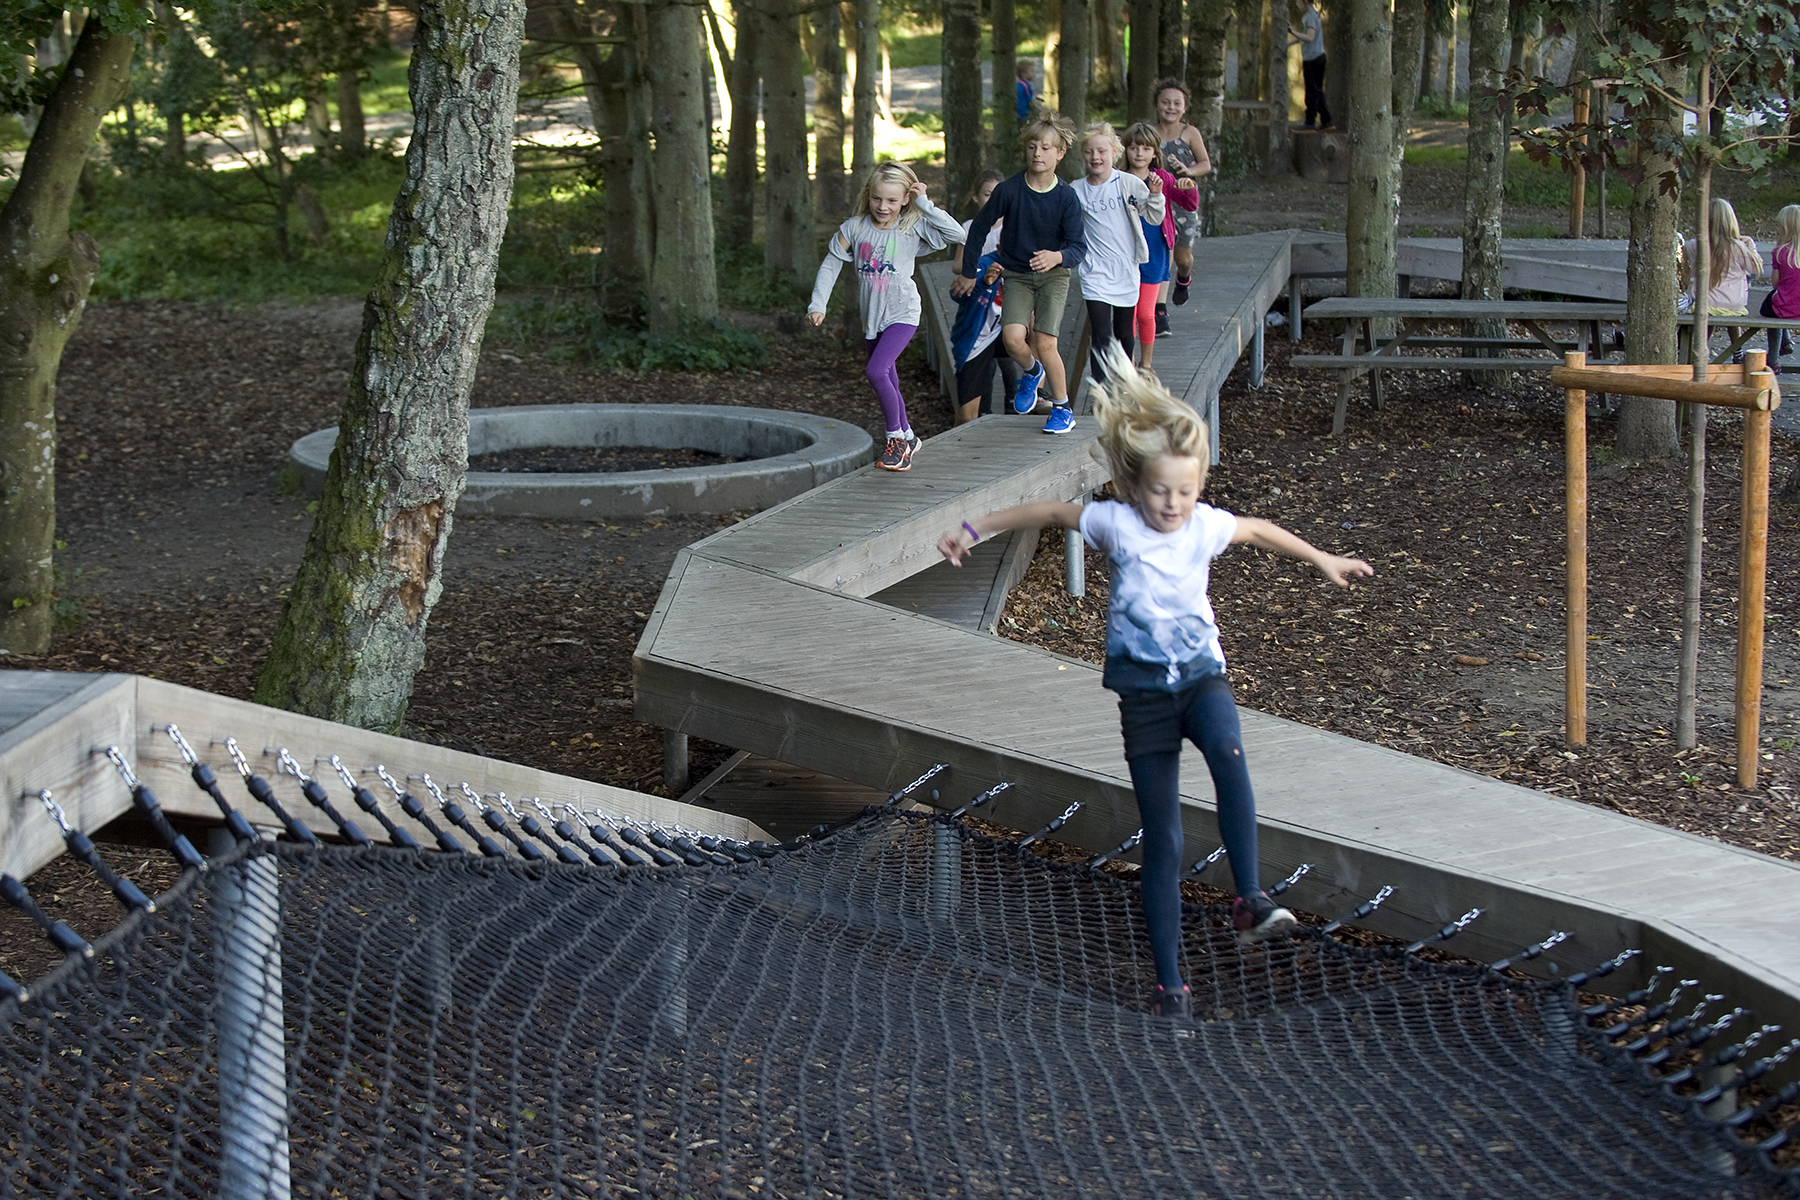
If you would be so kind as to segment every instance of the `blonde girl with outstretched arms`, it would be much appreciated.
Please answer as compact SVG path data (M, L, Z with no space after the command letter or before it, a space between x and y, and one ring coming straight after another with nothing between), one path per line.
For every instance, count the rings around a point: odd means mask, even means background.
M1087 544L1105 552L1113 565L1102 685L1118 693L1125 752L1144 829L1141 893L1157 978L1149 1007L1161 1016L1184 1017L1190 997L1179 970L1180 914L1179 877L1183 856L1178 764L1184 739L1202 751L1214 782L1219 826L1237 889L1231 916L1240 941L1255 942L1285 934L1297 921L1260 888L1254 799L1208 586L1211 561L1235 544L1248 544L1310 563L1336 586L1374 573L1368 562L1326 553L1267 520L1233 515L1200 502L1209 462L1206 427L1191 408L1137 372L1114 348L1105 383L1094 388L1098 452L1110 469L1119 500L1088 504L1041 503L1018 506L971 520L940 538L939 550L958 566L975 542L1000 531L1057 525L1080 531Z
M877 165L864 182L852 215L833 235L815 281L807 318L816 326L823 322L830 295L843 264L850 263L856 271L868 362L865 373L882 409L886 436L875 465L890 471L907 471L922 441L912 431L899 385L896 361L916 332L922 313L921 298L913 277L915 260L922 247L934 251L963 241L963 229L950 214L935 206L913 170L904 163L890 162Z

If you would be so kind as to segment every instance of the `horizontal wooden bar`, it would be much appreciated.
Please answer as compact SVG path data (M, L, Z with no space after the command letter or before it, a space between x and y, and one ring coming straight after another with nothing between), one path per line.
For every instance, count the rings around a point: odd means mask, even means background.
M1743 409L1770 410L1779 406L1779 396L1768 390L1729 384L1701 383L1626 372L1613 373L1609 367L1573 368L1558 366L1551 373L1551 383L1564 388L1619 395L1630 395Z
M1362 369L1377 368L1383 370L1546 370L1560 366L1559 361L1546 356L1530 357L1458 357L1402 356L1395 354L1374 355L1295 355L1290 361L1291 366L1302 369Z

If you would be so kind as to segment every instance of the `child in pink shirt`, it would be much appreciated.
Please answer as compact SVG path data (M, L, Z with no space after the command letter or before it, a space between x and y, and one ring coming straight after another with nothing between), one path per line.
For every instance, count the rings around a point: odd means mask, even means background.
M1772 255L1774 288L1765 298L1760 309L1761 316L1782 319L1800 319L1800 205L1787 205L1777 215L1778 243ZM1789 338L1786 330L1769 329L1767 333L1769 346L1768 360L1771 371L1780 374L1780 358L1789 351Z

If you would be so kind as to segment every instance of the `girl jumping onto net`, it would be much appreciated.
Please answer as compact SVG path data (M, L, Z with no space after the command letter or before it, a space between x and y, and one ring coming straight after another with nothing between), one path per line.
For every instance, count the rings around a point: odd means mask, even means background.
M830 295L843 263L853 263L858 274L860 304L868 359L866 375L882 408L887 437L875 465L891 471L907 471L922 441L912 431L899 386L896 361L916 331L921 317L921 298L913 278L915 258L922 247L935 251L963 240L963 229L950 215L934 205L913 170L900 162L877 164L865 182L850 216L832 237L815 282L807 318L816 326L823 322Z
M1125 752L1144 829L1141 895L1158 978L1150 1006L1160 1016L1186 1016L1191 996L1179 972L1182 834L1178 763L1183 740L1192 740L1205 756L1216 794L1217 819L1237 889L1231 916L1240 941L1255 942L1285 934L1297 921L1260 888L1254 799L1208 588L1210 562L1233 544L1246 543L1310 563L1337 586L1375 572L1365 561L1328 554L1268 521L1231 514L1199 502L1209 460L1206 427L1191 408L1139 373L1113 347L1105 384L1094 387L1099 446L1121 500L1090 504L1040 503L1014 507L973 520L939 540L939 551L957 565L975 542L996 532L1054 525L1079 530L1088 544L1107 553L1113 567L1102 684L1118 693Z

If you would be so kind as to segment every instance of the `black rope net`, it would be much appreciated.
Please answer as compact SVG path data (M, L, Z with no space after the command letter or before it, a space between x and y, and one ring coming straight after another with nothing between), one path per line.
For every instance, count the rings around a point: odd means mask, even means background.
M1059 864L950 820L885 807L788 848L706 855L714 866L599 866L366 846L241 842L80 955L0 1007L0 1196L1037 1197L1708 1197L1776 1195L1777 1171L1623 1050L1618 1014L1580 1010L1573 989L1346 943L1315 929L1263 948L1237 946L1224 909L1189 907L1184 957L1197 1011L1189 1023L1147 1014L1148 960L1134 884L1080 865Z

